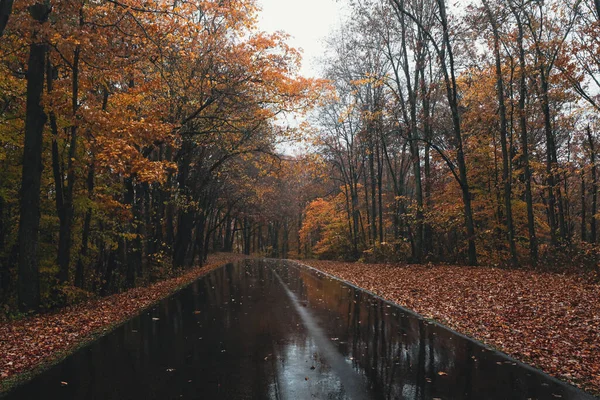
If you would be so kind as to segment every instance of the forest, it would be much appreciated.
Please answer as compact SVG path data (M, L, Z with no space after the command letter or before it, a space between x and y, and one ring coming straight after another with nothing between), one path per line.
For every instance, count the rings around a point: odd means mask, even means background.
M333 90L315 113L315 149L332 173L327 194L310 202L304 212L300 235L304 256L379 261L437 262L512 267L525 266L551 269L598 270L598 132L600 52L599 34L600 1L500 1L486 0L449 5L442 0L402 0L380 1L352 1L352 15L340 30L329 38L324 73Z
M445 0L352 0L341 28L329 36L320 79L300 76L301 51L290 46L285 32L261 33L255 24L260 5L253 0L0 0L0 303L5 314L51 309L95 295L108 295L157 281L203 263L211 252L234 252L277 258L312 258L375 262L440 263L598 272L600 253L598 226L598 149L600 145L600 0L480 0L448 5Z

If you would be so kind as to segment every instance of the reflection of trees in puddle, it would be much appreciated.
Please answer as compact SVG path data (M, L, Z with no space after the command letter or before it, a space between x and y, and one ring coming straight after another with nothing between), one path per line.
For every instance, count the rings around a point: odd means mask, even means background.
M281 398L298 399L307 398L313 395L328 393L330 399L345 399L344 390L341 380L332 370L328 363L320 357L318 347L310 337L306 337L302 340L286 343L278 348L275 365L277 377L269 388L269 398L277 399Z
M464 385L464 394L468 396L472 383L472 343L454 338L441 328L418 319L362 291L343 285L339 281L325 277L317 276L313 271L289 268L289 274L296 274L299 279L294 280L288 277L288 281L293 291L306 302L338 346L339 351L351 362L354 368L366 377L373 392L379 398L427 398L432 395L431 388L435 386L441 388L448 386Z

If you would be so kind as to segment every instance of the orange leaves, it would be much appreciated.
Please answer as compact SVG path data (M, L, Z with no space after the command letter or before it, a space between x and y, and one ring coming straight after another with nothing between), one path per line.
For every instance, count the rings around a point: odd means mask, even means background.
M345 217L343 210L344 195L342 193L337 196L328 200L321 198L314 200L308 205L304 211L305 215L299 235L302 245L310 249L311 253L320 256L336 257L345 253L350 246L350 240Z

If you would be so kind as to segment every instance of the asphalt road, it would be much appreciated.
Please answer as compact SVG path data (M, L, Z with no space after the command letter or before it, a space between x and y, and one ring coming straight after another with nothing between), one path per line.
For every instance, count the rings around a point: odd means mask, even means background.
M8 399L370 399L593 399L584 393L436 324L424 321L409 312L332 278L290 262L249 260L214 271L113 332L82 349L59 364L8 394Z

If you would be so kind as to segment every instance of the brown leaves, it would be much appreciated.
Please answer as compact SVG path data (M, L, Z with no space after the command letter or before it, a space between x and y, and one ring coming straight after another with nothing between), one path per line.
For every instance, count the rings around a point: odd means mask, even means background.
M495 347L520 360L538 367L557 377L592 391L600 393L600 285L587 283L575 277L549 273L452 266L373 265L309 260L303 262L348 281L413 310L428 318L435 319L456 330Z

